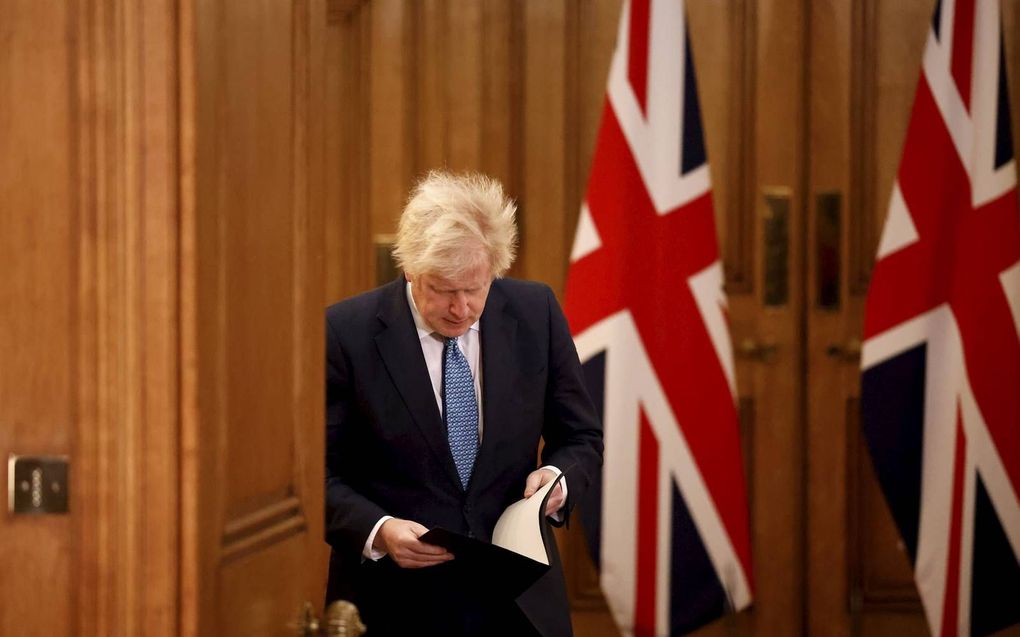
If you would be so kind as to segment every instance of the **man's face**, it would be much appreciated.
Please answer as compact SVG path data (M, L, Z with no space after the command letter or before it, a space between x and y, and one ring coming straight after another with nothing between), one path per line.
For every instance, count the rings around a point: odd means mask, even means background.
M460 337L479 319L483 311L492 280L491 272L488 266L480 265L460 276L452 279L430 274L423 274L415 276L407 275L407 279L411 282L412 295L418 311L425 321L433 330L446 337Z

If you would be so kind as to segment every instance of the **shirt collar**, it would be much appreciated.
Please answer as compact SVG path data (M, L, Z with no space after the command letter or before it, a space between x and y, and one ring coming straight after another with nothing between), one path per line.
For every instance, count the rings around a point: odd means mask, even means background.
M411 290L411 283L408 281L405 286L406 295L418 335L420 340L426 337L434 335L442 340L443 336L429 327L417 309ZM470 326L469 330L480 332L480 319Z

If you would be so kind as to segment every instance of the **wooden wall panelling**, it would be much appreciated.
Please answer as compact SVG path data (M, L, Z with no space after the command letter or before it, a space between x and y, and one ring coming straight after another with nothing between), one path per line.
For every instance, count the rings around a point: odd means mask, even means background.
M175 635L176 493L175 166L173 13L167 3L82 3L71 5L7 1L2 8L6 63L0 69L0 121L4 121L2 140L3 258L3 351L6 364L0 372L2 453L70 456L70 511L67 515L31 516L5 514L0 518L1 558L10 577L0 583L0 633Z
M446 167L448 163L448 114L447 110L449 94L446 66L449 56L449 41L447 0L425 0L413 5L416 54L414 65L406 71L414 76L416 90L414 131L416 154L414 158L414 173L423 173L429 169ZM392 210L393 224L389 232L395 231L395 221L400 210Z
M412 70L416 49L413 45L414 33L411 5L400 0L372 0L363 11L370 11L371 17L370 51L369 136L369 178L370 190L369 205L371 210L373 235L392 233L413 179L416 141L413 104L415 85Z
M849 190L847 194L848 224L848 282L850 294L866 293L874 257L871 251L877 244L877 236L882 226L876 226L876 216L874 211L876 179L875 170L876 137L877 59L877 51L873 44L877 36L877 1L866 0L856 4L852 11L850 30L850 135L851 145Z
M365 3L355 2L348 6L338 7L332 3L326 36L324 150L325 231L326 249L326 303L335 302L371 287L375 281L372 257L372 220L368 202L369 129L365 124L369 119L369 72L370 50L367 45L372 14Z
M565 271L567 235L574 231L566 228L567 187L563 180L567 158L566 137L567 133L566 54L565 32L569 0L526 2L524 10L525 31L524 35L523 100L523 189L520 195L522 227L521 273L524 278L546 282L561 294Z
M181 230L182 438L181 461L182 506L181 511L181 631L195 636L210 631L205 626L218 612L216 595L221 532L227 527L222 459L226 450L226 413L228 369L225 348L227 338L226 293L225 233L226 215L222 199L228 187L224 182L228 163L220 155L226 152L227 123L222 121L228 72L219 40L224 27L239 27L226 21L222 3L187 3L182 4L181 66L182 188Z
M482 31L482 64L480 78L482 85L481 110L481 155L478 166L480 171L500 180L511 196L516 197L520 190L521 174L521 123L522 11L520 3L512 2L483 2Z
M83 406L94 404L95 383L78 384L87 353L94 347L94 271L85 271L90 248L87 202L83 202L77 172L78 124L84 116L73 61L82 53L78 30L81 18L71 5L4 1L0 29L5 54L0 70L0 176L0 227L0 265L5 274L0 285L0 348L5 362L0 369L0 457L6 463L9 454L69 455L77 451L75 437ZM72 535L81 528L80 507L86 500L72 492L71 514L60 516L0 516L0 557L5 573L0 604L0 632L11 635L30 624L55 634L69 634L75 625L75 593L72 560L83 561ZM72 464L72 481L87 476ZM7 471L0 480L7 493ZM41 607L38 599L52 600L49 606ZM6 574L18 574L16 585Z
M753 292L756 279L753 244L756 226L754 216L756 205L755 171L756 79L757 23L756 3L749 0L738 0L730 4L729 17L729 41L732 46L728 50L730 61L725 105L719 103L714 106L726 109L730 134L724 147L725 159L717 162L712 137L719 138L723 135L711 136L707 141L713 173L713 196L717 196L717 219L723 210L723 220L719 225L727 292L749 294ZM703 110L707 127L711 126L712 112L719 112L707 103ZM727 55L726 51L713 51L713 57L720 54ZM712 95L710 90L701 94Z
M317 608L324 597L330 550L324 541L325 513L323 509L325 476L324 458L325 388L320 379L325 379L325 336L322 329L324 301L326 297L325 232L325 56L328 24L326 0L307 0L296 6L294 36L298 43L294 71L297 78L295 92L297 115L293 121L296 154L294 207L297 213L294 220L295 249L291 284L294 290L292 319L295 329L291 355L295 372L292 391L295 466L293 480L297 494L307 508L302 512L308 528L307 563L296 566L315 575L300 579L302 600L312 602Z
M481 168L484 107L485 70L483 66L483 4L472 0L446 0L446 14L444 40L446 50L445 71L442 75L447 119L447 141L446 150L448 167L454 170L477 170Z
M326 7L316 0L264 5L235 0L187 4L182 10L182 184L182 485L182 632L189 634L267 634L281 631L303 601L320 602L322 591L323 396L321 314L324 304L321 84Z
M96 435L97 464L95 510L87 513L96 524L100 570L97 611L81 608L83 618L96 611L98 635L177 635L177 454L178 448L177 251L176 52L174 7L168 2L138 3L92 4L89 18L94 49L94 133L97 299L97 428L78 432L83 440ZM81 582L82 591L93 590L93 583Z

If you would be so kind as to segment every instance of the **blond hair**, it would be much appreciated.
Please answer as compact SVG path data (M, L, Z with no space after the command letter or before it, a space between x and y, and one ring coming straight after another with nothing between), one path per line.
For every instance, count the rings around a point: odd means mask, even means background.
M453 279L481 265L488 265L494 278L503 276L514 260L517 246L516 205L506 194L498 181L480 174L455 174L437 170L431 172L415 186L401 215L393 255L397 265L410 275L433 274Z

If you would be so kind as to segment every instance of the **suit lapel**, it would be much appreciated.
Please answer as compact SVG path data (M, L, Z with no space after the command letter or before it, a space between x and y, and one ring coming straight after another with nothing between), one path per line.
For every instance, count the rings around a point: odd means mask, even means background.
M517 370L516 351L517 319L506 311L506 300L496 280L493 284L481 319L480 328L482 363L482 406L484 415L482 441L474 471L475 478L481 472L499 464L493 456L497 441L504 436L513 435L512 424L511 393L516 383ZM472 485L482 483L472 478Z
M453 484L460 488L460 481L450 452L448 443L417 333L406 298L406 289L402 278L392 284L381 305L378 317L385 327L374 337L378 351L392 379L410 412L413 420L420 430L437 459L444 467Z

